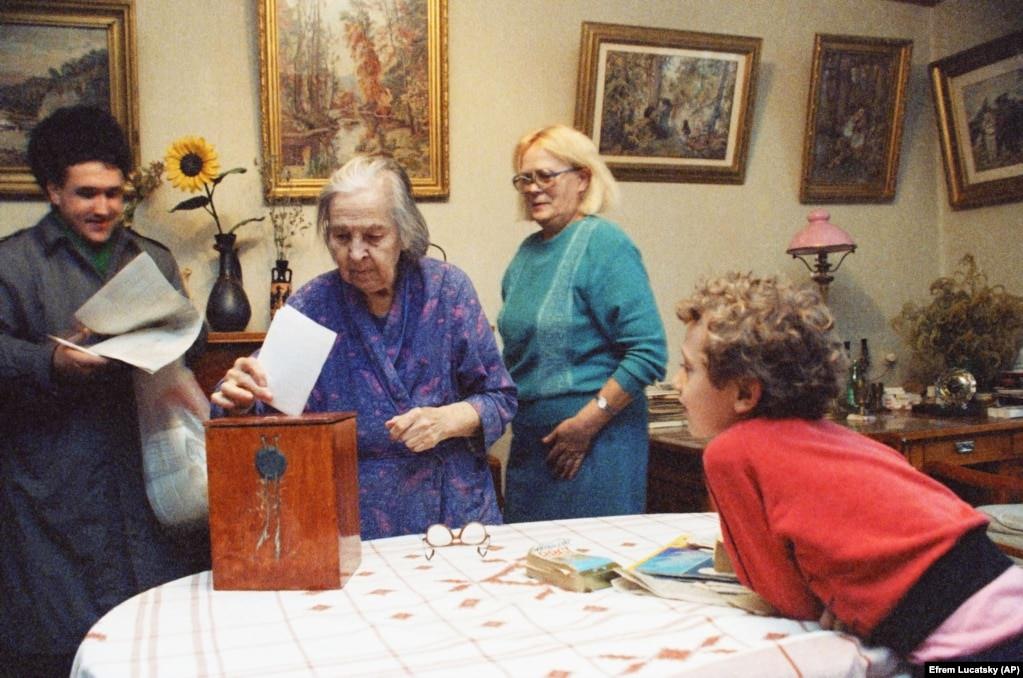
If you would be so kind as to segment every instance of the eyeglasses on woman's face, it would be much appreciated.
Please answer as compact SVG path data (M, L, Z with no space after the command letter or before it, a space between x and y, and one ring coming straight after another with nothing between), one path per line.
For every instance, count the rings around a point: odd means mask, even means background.
M542 190L552 185L558 176L571 172L579 171L582 168L576 167L571 167L559 171L555 171L543 169L516 174L512 179L512 184L520 193L524 193L532 183Z
M485 556L489 550L490 537L484 525L477 521L472 521L456 531L443 524L435 524L430 526L422 539L426 553L426 560L432 559L435 549L455 545L464 545L475 546L478 553L481 557Z

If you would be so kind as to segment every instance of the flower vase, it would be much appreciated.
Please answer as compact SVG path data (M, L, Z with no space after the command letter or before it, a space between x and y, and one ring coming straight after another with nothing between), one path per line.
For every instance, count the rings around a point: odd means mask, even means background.
M290 295L291 289L292 271L288 266L288 260L284 259L277 259L275 267L271 272L272 279L270 289L270 313L272 319L277 310L283 307Z
M241 268L235 244L236 235L232 233L217 233L215 237L216 243L214 247L219 253L219 269L218 276L210 293L207 305L206 316L210 326L214 331L227 332L244 330L251 316L251 308L242 283Z

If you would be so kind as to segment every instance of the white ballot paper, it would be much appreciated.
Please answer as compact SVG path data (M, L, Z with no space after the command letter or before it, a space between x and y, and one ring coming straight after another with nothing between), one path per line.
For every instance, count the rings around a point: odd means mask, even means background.
M75 312L75 318L95 335L113 335L106 340L84 347L53 336L58 342L88 353L122 361L148 372L153 373L183 355L197 338L202 326L202 319L190 301L171 285L148 254L142 253L133 259Z
M267 385L274 397L270 404L283 413L294 416L301 414L318 377L336 339L336 333L318 324L290 306L284 306L275 314L257 358L267 376Z

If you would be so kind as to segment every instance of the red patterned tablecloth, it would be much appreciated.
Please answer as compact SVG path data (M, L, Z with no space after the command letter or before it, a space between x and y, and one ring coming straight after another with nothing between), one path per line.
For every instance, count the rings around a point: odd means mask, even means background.
M482 559L473 547L443 547L427 562L419 536L409 536L364 542L361 568L342 590L314 592L214 592L208 571L146 591L113 609L92 628L78 650L73 677L183 678L189 676L537 676L566 678L580 676L885 676L898 674L899 665L887 649L863 647L854 637L820 630L816 624L752 616L738 609L681 602L606 589L588 594L567 592L526 577L524 559L533 544L564 537L576 548L631 564L681 534L712 541L718 530L716 514L655 514L494 526L489 554Z

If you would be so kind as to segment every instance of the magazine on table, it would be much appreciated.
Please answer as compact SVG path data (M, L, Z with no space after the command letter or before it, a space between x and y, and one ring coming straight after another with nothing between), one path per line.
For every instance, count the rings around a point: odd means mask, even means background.
M644 574L686 580L720 581L734 583L737 579L734 573L715 569L715 553L714 548L692 543L686 536L680 536L631 566L630 569Z
M719 542L715 548L691 542L684 534L627 568L618 567L614 571L620 576L611 583L617 590L700 604L729 606L736 607L757 615L771 615L775 610L757 594L739 583Z

